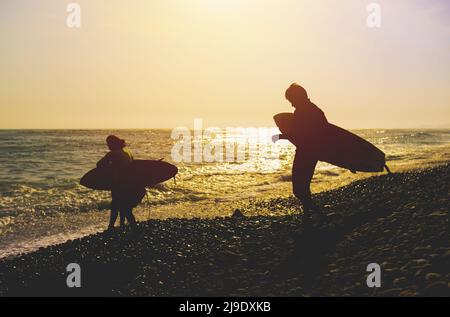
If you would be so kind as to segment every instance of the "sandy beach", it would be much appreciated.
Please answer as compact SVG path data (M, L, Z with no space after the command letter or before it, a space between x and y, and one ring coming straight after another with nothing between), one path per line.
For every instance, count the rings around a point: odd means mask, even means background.
M153 220L142 222L136 232L120 231L96 234L0 262L0 296L25 295L78 296L82 295L145 296L432 296L449 295L449 280L450 254L448 228L449 185L450 165L446 165L387 176L378 176L354 182L342 188L315 195L315 199L323 206L327 214L327 224L314 233L306 235L302 230L302 215L295 212L290 216L270 217L264 216L244 217L254 209L267 209L273 212L299 209L295 198L256 200L240 211L245 216L210 219L187 219ZM66 266L70 263L79 263L82 269L82 288L69 290L66 285ZM382 269L381 288L368 288L366 284L366 268L369 263L378 263Z

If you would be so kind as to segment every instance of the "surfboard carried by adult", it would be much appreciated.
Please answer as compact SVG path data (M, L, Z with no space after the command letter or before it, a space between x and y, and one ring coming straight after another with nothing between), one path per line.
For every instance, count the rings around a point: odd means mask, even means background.
M318 154L318 160L326 162L350 170L354 172L358 171L363 172L382 172L385 168L390 172L386 165L386 158L385 153L369 142L358 136L346 130L332 124L327 124L326 130L323 134L323 139L320 140L321 144L321 150ZM289 135L294 121L294 113L281 113L274 116L274 120L282 134ZM301 152L301 145L294 140L289 140L295 145L299 147Z

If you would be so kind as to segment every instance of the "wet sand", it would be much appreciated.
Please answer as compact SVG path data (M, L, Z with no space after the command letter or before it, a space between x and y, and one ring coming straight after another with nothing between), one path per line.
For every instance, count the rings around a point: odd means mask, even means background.
M96 234L14 258L0 261L0 295L76 296L83 295L195 296L449 296L449 277L450 257L448 220L450 164L438 167L388 176L379 176L357 181L345 187L315 195L316 201L323 206L327 216L326 224L314 233L303 233L300 208L295 198L284 198L252 201L239 211L245 215L254 213L256 209L292 215L286 216L228 217L230 218L152 220L141 223L135 233L128 230ZM70 263L79 263L82 271L82 288L69 290L66 285L66 266ZM378 263L382 267L381 288L368 288L366 284L366 268L369 263Z

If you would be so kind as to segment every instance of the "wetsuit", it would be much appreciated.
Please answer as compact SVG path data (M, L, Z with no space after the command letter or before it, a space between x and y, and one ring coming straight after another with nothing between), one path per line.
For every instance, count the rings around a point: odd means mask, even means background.
M121 181L121 173L126 172L126 168L133 162L133 156L128 150L124 149L111 151L97 163L97 167L102 168L111 168L111 172L113 173L115 180L115 184L112 191L111 214L109 227L113 227L120 210L120 223L123 227L125 218L126 218L130 224L134 226L136 223L135 219L132 213L133 208L137 206L145 195L145 188L133 188L128 185L123 184Z
M310 185L316 165L318 161L324 144L324 140L328 122L322 110L310 102L300 108L297 108L294 113L294 122L288 137L294 139L297 147L292 170L292 174L293 194L304 204L305 213L307 216L311 209L316 209L311 197Z

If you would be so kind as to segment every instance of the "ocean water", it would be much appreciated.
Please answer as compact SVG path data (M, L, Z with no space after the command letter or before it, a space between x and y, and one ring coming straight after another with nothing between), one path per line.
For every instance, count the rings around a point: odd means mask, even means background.
M253 135L242 138L240 130L231 135L221 131L208 136L204 135L199 141L202 150L214 145L226 152L226 146L213 140L225 141L235 145L233 158L240 156L241 160L205 162L204 158L198 162L175 162L172 152L178 141L171 138L171 130L126 130L116 131L94 130L16 131L8 130L0 131L0 257L12 255L102 230L107 225L109 202L109 193L85 189L77 183L82 175L95 166L96 162L108 151L104 142L107 135L114 133L127 140L130 149L135 157L141 159L164 159L177 165L181 171L175 181L169 181L157 187L148 190L148 196L136 211L138 219L181 217L215 217L228 216L238 207L259 198L285 197L291 195L290 170L295 149L288 141L281 141L274 145L266 144L264 138L276 133L276 129L262 129L258 137ZM373 143L386 153L388 164L394 172L434 165L450 160L450 130L357 130L352 131ZM354 175L343 169L319 162L312 185L313 193L342 186L354 180L374 175L362 173Z

